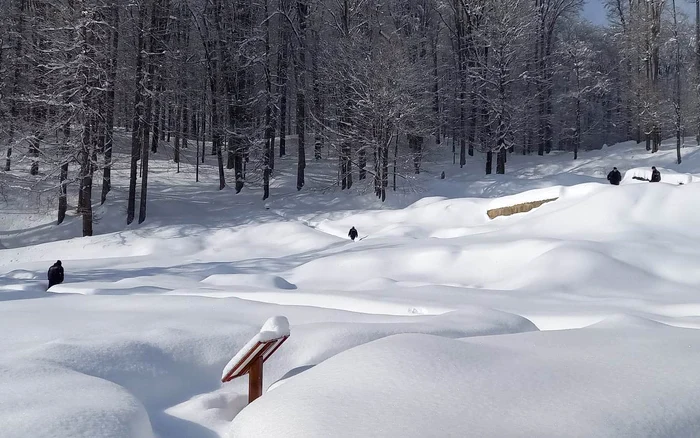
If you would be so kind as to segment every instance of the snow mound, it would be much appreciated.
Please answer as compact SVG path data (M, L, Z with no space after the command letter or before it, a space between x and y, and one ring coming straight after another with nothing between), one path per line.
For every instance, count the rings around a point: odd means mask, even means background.
M202 283L218 286L223 286L241 288L239 287L266 289L274 289L293 290L298 287L279 276L263 274L219 274L212 275L202 280Z
M5 277L13 279L22 280L36 280L40 278L35 272L19 269L21 270L14 270L4 274Z
M239 248L247 254L247 258L276 256L318 250L339 242L338 238L311 228L301 223L291 222L273 222L275 223L253 224L233 229L224 229L214 232L212 236L207 237L206 249L203 254L215 255L233 248Z
M435 436L438 424L440 436L490 436L693 436L700 428L697 409L700 404L700 377L690 365L700 360L700 331L664 327L652 330L633 330L587 329L476 338L461 341L426 335L396 335L348 350L290 379L244 409L234 420L228 432L228 437L353 437L357 436L412 437ZM263 421L273 414L275 421Z
M669 327L669 325L646 318L638 316L626 314L620 314L607 317L601 321L592 325L588 326L588 328L597 328L612 329L625 328L648 329L652 329L662 327Z
M507 207L519 204L564 197L571 199L581 198L589 195L599 190L600 185L595 183L589 183L585 184L578 184L570 187L557 185L545 188L526 191L519 193L490 200L487 204L487 209L493 209Z
M135 295L164 294L170 291L169 289L161 287L146 285L141 286L125 287L117 283L88 282L76 283L67 282L57 285L51 286L50 293L63 294L101 295Z
M675 185L688 184L700 181L700 177L692 174L684 173L679 173L673 170L662 168L657 166L657 170L661 173L661 182ZM625 172L622 182L624 184L635 183L643 183L648 182L651 178L652 171L651 168L632 168ZM648 181L643 181L634 178L643 178Z
M367 237L369 239L405 237L413 239L425 238L434 233L436 228L457 228L467 225L474 226L483 225L487 220L484 207L488 200L473 198L449 199L439 197L423 198L403 209L391 210L377 210L358 212L339 218L332 214L322 216L313 221L315 228L328 234L338 236L347 239L348 230L353 226L358 230L361 238Z
M268 387L267 391L271 391L288 382L292 378L314 367L316 365L307 365L292 369Z
M25 362L21 368L14 364L8 365L0 363L0 398L2 405L0 412L0 421L3 438L46 438L53 437L150 438L154 437L148 415L143 405L131 394L123 388L111 382L52 365Z

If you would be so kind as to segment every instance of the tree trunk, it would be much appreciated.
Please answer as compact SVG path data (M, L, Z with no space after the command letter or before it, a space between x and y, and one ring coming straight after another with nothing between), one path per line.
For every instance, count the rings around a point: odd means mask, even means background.
M695 1L696 12L695 37L696 37L695 42L696 68L696 83L700 83L700 0ZM700 144L700 88L697 88L698 93L699 93L697 105L698 105L697 112L698 117L697 122L697 130L696 141L699 146Z
M439 85L438 55L438 39L437 36L433 39L432 49L433 55L433 82L434 80L433 89L433 108L435 119L435 139L438 146L441 142L440 131L442 125L441 121L440 112Z
M188 147L189 125L188 123L189 121L188 101L186 95L182 107L182 120L181 124L182 138L182 148L187 149ZM186 90L186 84L183 85Z
M92 183L91 160L92 151L91 150L93 138L91 138L92 120L85 120L83 128L83 132L81 136L81 148L79 152L80 174L80 187L78 213L82 215L83 236L93 236L93 216L91 202Z
M61 166L60 170L59 189L59 195L58 214L57 225L62 224L65 218L67 209L67 180L69 167L69 163L65 157L63 157L64 161ZM63 128L64 144L63 148L65 156L68 152L69 148L68 143L70 140L70 123L66 123Z
M314 157L316 161L322 159L323 141L323 110L321 88L318 67L319 39L319 34L317 31L313 31L314 41L314 49L311 54L312 60L312 78L313 84L314 106L315 116L317 121L314 125Z
M485 171L486 175L490 175L492 173L492 169L493 165L492 166L493 158L493 152L489 149L486 153L486 160Z
M21 122L19 116L20 114L18 102L19 90L19 82L22 75L22 63L19 61L24 59L23 33L24 33L26 15L27 1L19 1L20 9L16 20L15 35L16 42L15 49L15 58L14 73L12 77L12 83L10 107L10 121L8 129L8 147L6 155L5 171L9 172L11 169L11 158L12 156L16 130L16 125Z
M8 147L6 154L5 171L8 172L11 170L11 166L12 146L13 136L9 136L9 140L7 141L11 144Z
M306 165L305 148L305 134L306 110L305 106L306 90L306 33L308 10L308 6L305 0L297 0L297 14L299 26L298 49L298 62L294 69L297 74L297 97L296 106L298 145L297 187L297 190L301 190L305 183L305 169Z
M167 112L167 125L166 140L169 144L171 141L171 136L173 132L173 116L174 108L173 108L176 104L177 103L173 104L171 101L167 107L168 111Z
M538 137L537 141L538 149L537 154L543 156L545 152L545 147L546 131L545 124L546 110L545 71L544 48L545 33L544 26L544 17L540 14L543 14L542 5L539 5L540 22L538 28L538 37L536 40L536 62L538 74L537 88L538 108Z
M414 172L416 174L420 174L420 169L422 158L422 149L423 137L418 136L413 134L407 134L408 139L409 143L409 148L411 151L413 156Z
M675 78L675 100L674 104L676 111L676 138L677 164L681 164L682 160L681 154L682 138L682 118L681 85L681 77L680 73L681 69L681 61L680 57L681 47L681 42L678 33L678 29L676 9L676 4L675 0L672 0L673 24L673 30L676 48L674 72Z
M165 141L166 137L166 113L167 105L161 104L160 115L159 113L160 120L159 124L160 130L159 128L160 134L160 141ZM152 152L157 153L157 150L152 150ZM156 142L156 146L158 146L158 143Z
M201 116L200 126L199 128L201 137L202 147L201 159L201 163L204 163L206 154L205 152L206 134L206 124L207 118L206 105L207 101L206 100L206 91L205 89L202 98L202 108L200 116Z
M363 180L366 179L367 170L366 169L367 160L366 151L365 147L360 147L358 151L358 158L359 176L359 180Z
M135 83L136 87L134 98L134 108L132 134L131 163L127 210L127 224L131 224L135 216L136 188L138 164L143 137L142 121L144 100L143 95L145 91L143 87L144 72L143 71L143 53L144 47L143 32L137 32L136 69ZM138 29L143 29L146 12L145 5L139 4L139 22Z
M474 156L474 146L476 138L477 112L477 101L475 93L470 93L470 98L471 104L469 120L468 148L468 156Z
M465 126L465 110L464 106L465 102L467 86L466 55L465 53L467 49L465 41L463 16L461 2L455 1L455 15L457 35L458 66L459 82L459 126L460 148L460 169L466 165L466 148L465 135L466 131Z
M397 167L398 145L398 134L397 132L396 137L394 144L394 152L393 173L393 190L396 191L397 189ZM453 153L454 151L454 141L453 143ZM453 161L454 159L454 153L453 155ZM455 164L454 161L453 164Z
M36 133L30 137L29 142L29 154L32 158L32 161L30 170L30 174L35 176L39 174L39 165L38 158L40 154L40 137L38 132L34 132ZM39 119L38 112L34 112L35 119L35 123L39 124Z
M279 156L283 158L286 154L286 137L287 133L286 129L287 107L288 77L289 40L287 31L288 25L284 19L281 19L279 30L279 39L282 50L278 52L278 91L280 99L279 104L279 125L280 138L279 149ZM285 11L285 0L280 0L280 10Z
M383 142L382 149L382 178L381 199L383 203L386 199L386 190L388 186L388 150L390 138L387 141Z
M552 126L552 116L553 112L552 103L552 74L550 71L549 60L551 56L552 44L552 33L550 32L546 40L546 48L544 62L543 66L544 70L546 91L545 94L545 122L544 129L545 153L549 154L552 150L553 139Z
M139 214L138 224L142 223L146 220L147 206L147 191L148 177L150 128L153 116L152 112L154 95L156 91L154 87L155 79L158 74L158 66L160 62L161 54L164 50L162 41L166 36L166 27L167 19L170 15L169 8L169 0L152 0L151 20L149 28L149 50L146 83L146 101L144 113L144 133L141 146L142 158L142 173L140 199Z
M196 147L196 160L195 162L196 182L199 182L200 146L200 135L199 131L201 128L196 120L197 113L193 113L193 122L194 124L192 133L195 137ZM203 141L202 143L202 155L204 154Z
M162 86L158 85L158 95L155 100L154 116L153 123L153 134L151 140L151 152L155 154L158 150L159 139L162 134L162 127L160 124L160 115L162 111L162 98L163 100ZM163 79L159 78L159 82Z
M181 111L181 106L176 103L175 115L174 138L174 162L179 164L180 160L180 126L182 116Z
M505 147L505 145L501 144L499 150L498 148L497 157L497 166L496 173L499 174L505 174L506 158L507 150Z
M581 141L581 116L582 118L581 110L580 87L580 78L577 70L576 74L577 76L576 80L577 82L577 93L575 113L576 121L575 131L574 146L574 160L578 159L578 152L580 147Z
M107 195L111 189L111 178L112 156L114 141L114 124L115 102L115 86L117 66L119 39L119 8L116 4L112 4L112 25L113 29L111 34L112 50L109 63L107 96L105 121L106 125L106 142L104 156L103 181L101 197L101 204L105 203Z
M221 78L221 62L223 50L221 40L214 41L210 38L205 44L205 49L206 53L212 104L211 113L212 151L216 154L219 173L219 189L222 190L226 187L225 178L223 154L222 148L223 132L222 117L219 106L220 97L223 92ZM221 15L221 0L214 0L214 19L217 30L220 28Z
M57 225L60 225L64 220L66 215L67 207L67 188L68 166L68 162L64 162L61 166L60 171L60 183L59 190L60 188L58 211L58 216Z
M219 183L220 181L219 189L222 190L226 187L225 180L222 137L223 139L221 124L218 114L218 99L213 95L219 91L215 90L212 94L212 138L213 150L215 150L217 158L217 162L219 173Z
M274 131L272 119L273 105L270 53L270 19L266 18L265 23L265 82L266 100L265 123L265 129L263 151L263 200L269 199L270 192L270 156L272 140L274 136ZM264 5L264 16L268 17L268 4L269 0L265 0Z

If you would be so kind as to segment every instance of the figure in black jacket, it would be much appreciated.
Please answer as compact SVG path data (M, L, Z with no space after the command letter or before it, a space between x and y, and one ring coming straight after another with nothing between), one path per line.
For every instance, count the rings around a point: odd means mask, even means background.
M621 181L622 177L621 174L615 166L612 171L608 174L607 179L612 185L619 185Z
M661 181L661 177L660 173L656 168L655 166L652 166L652 174L650 182L659 182Z
M354 226L349 230L348 236L354 241L358 236L358 233Z
M60 260L59 260L49 268L48 273L48 278L49 284L48 288L50 288L54 285L63 283L64 277L64 270Z

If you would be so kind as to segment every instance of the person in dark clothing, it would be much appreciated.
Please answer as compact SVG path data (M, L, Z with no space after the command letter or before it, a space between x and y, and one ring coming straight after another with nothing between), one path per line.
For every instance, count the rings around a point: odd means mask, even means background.
M608 174L607 179L612 185L619 185L621 181L622 177L621 174L615 166L612 171Z
M64 277L64 269L60 260L59 260L51 266L48 271L48 278L49 284L48 288L50 288L54 285L63 283Z
M652 166L652 174L650 182L659 182L661 181L661 177L660 173L656 168L655 166Z
M354 226L350 229L348 235L353 241L358 237L358 233Z

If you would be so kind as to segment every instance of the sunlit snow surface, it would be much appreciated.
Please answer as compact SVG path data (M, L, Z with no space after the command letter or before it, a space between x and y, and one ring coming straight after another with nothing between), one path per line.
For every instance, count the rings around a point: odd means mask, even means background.
M411 182L414 191L392 193L384 206L368 194L338 192L324 177L335 162L308 163L309 185L298 194L293 184L294 156L278 162L271 199L265 204L255 183L238 195L231 190L218 191L210 156L200 184L193 184L193 166L183 164L180 175L163 156L152 160L148 221L142 225L124 226L126 159L119 160L111 200L97 211L96 237L79 239L80 218L70 217L60 228L52 225L53 211L28 204L19 170L5 176L11 187L0 202L0 317L0 437L341 437L516 436L675 437L700 435L700 330L700 184L696 184L700 163L697 147L684 148L684 164L676 166L670 144L653 156L632 142L584 154L575 162L568 153L546 158L510 155L507 175L482 177L483 163L475 159L462 171L437 155L424 165L424 172ZM285 315L291 326L291 336L265 365L265 388L278 383L247 409L247 378L220 385L225 364L275 315ZM488 220L487 209L555 197L559 199L528 213ZM66 269L66 281L46 292L46 269L59 258ZM614 165L626 174L621 187L606 185L605 176ZM651 164L662 170L662 184L635 181L632 176L648 177ZM346 236L351 225L358 229L361 241L350 242Z

